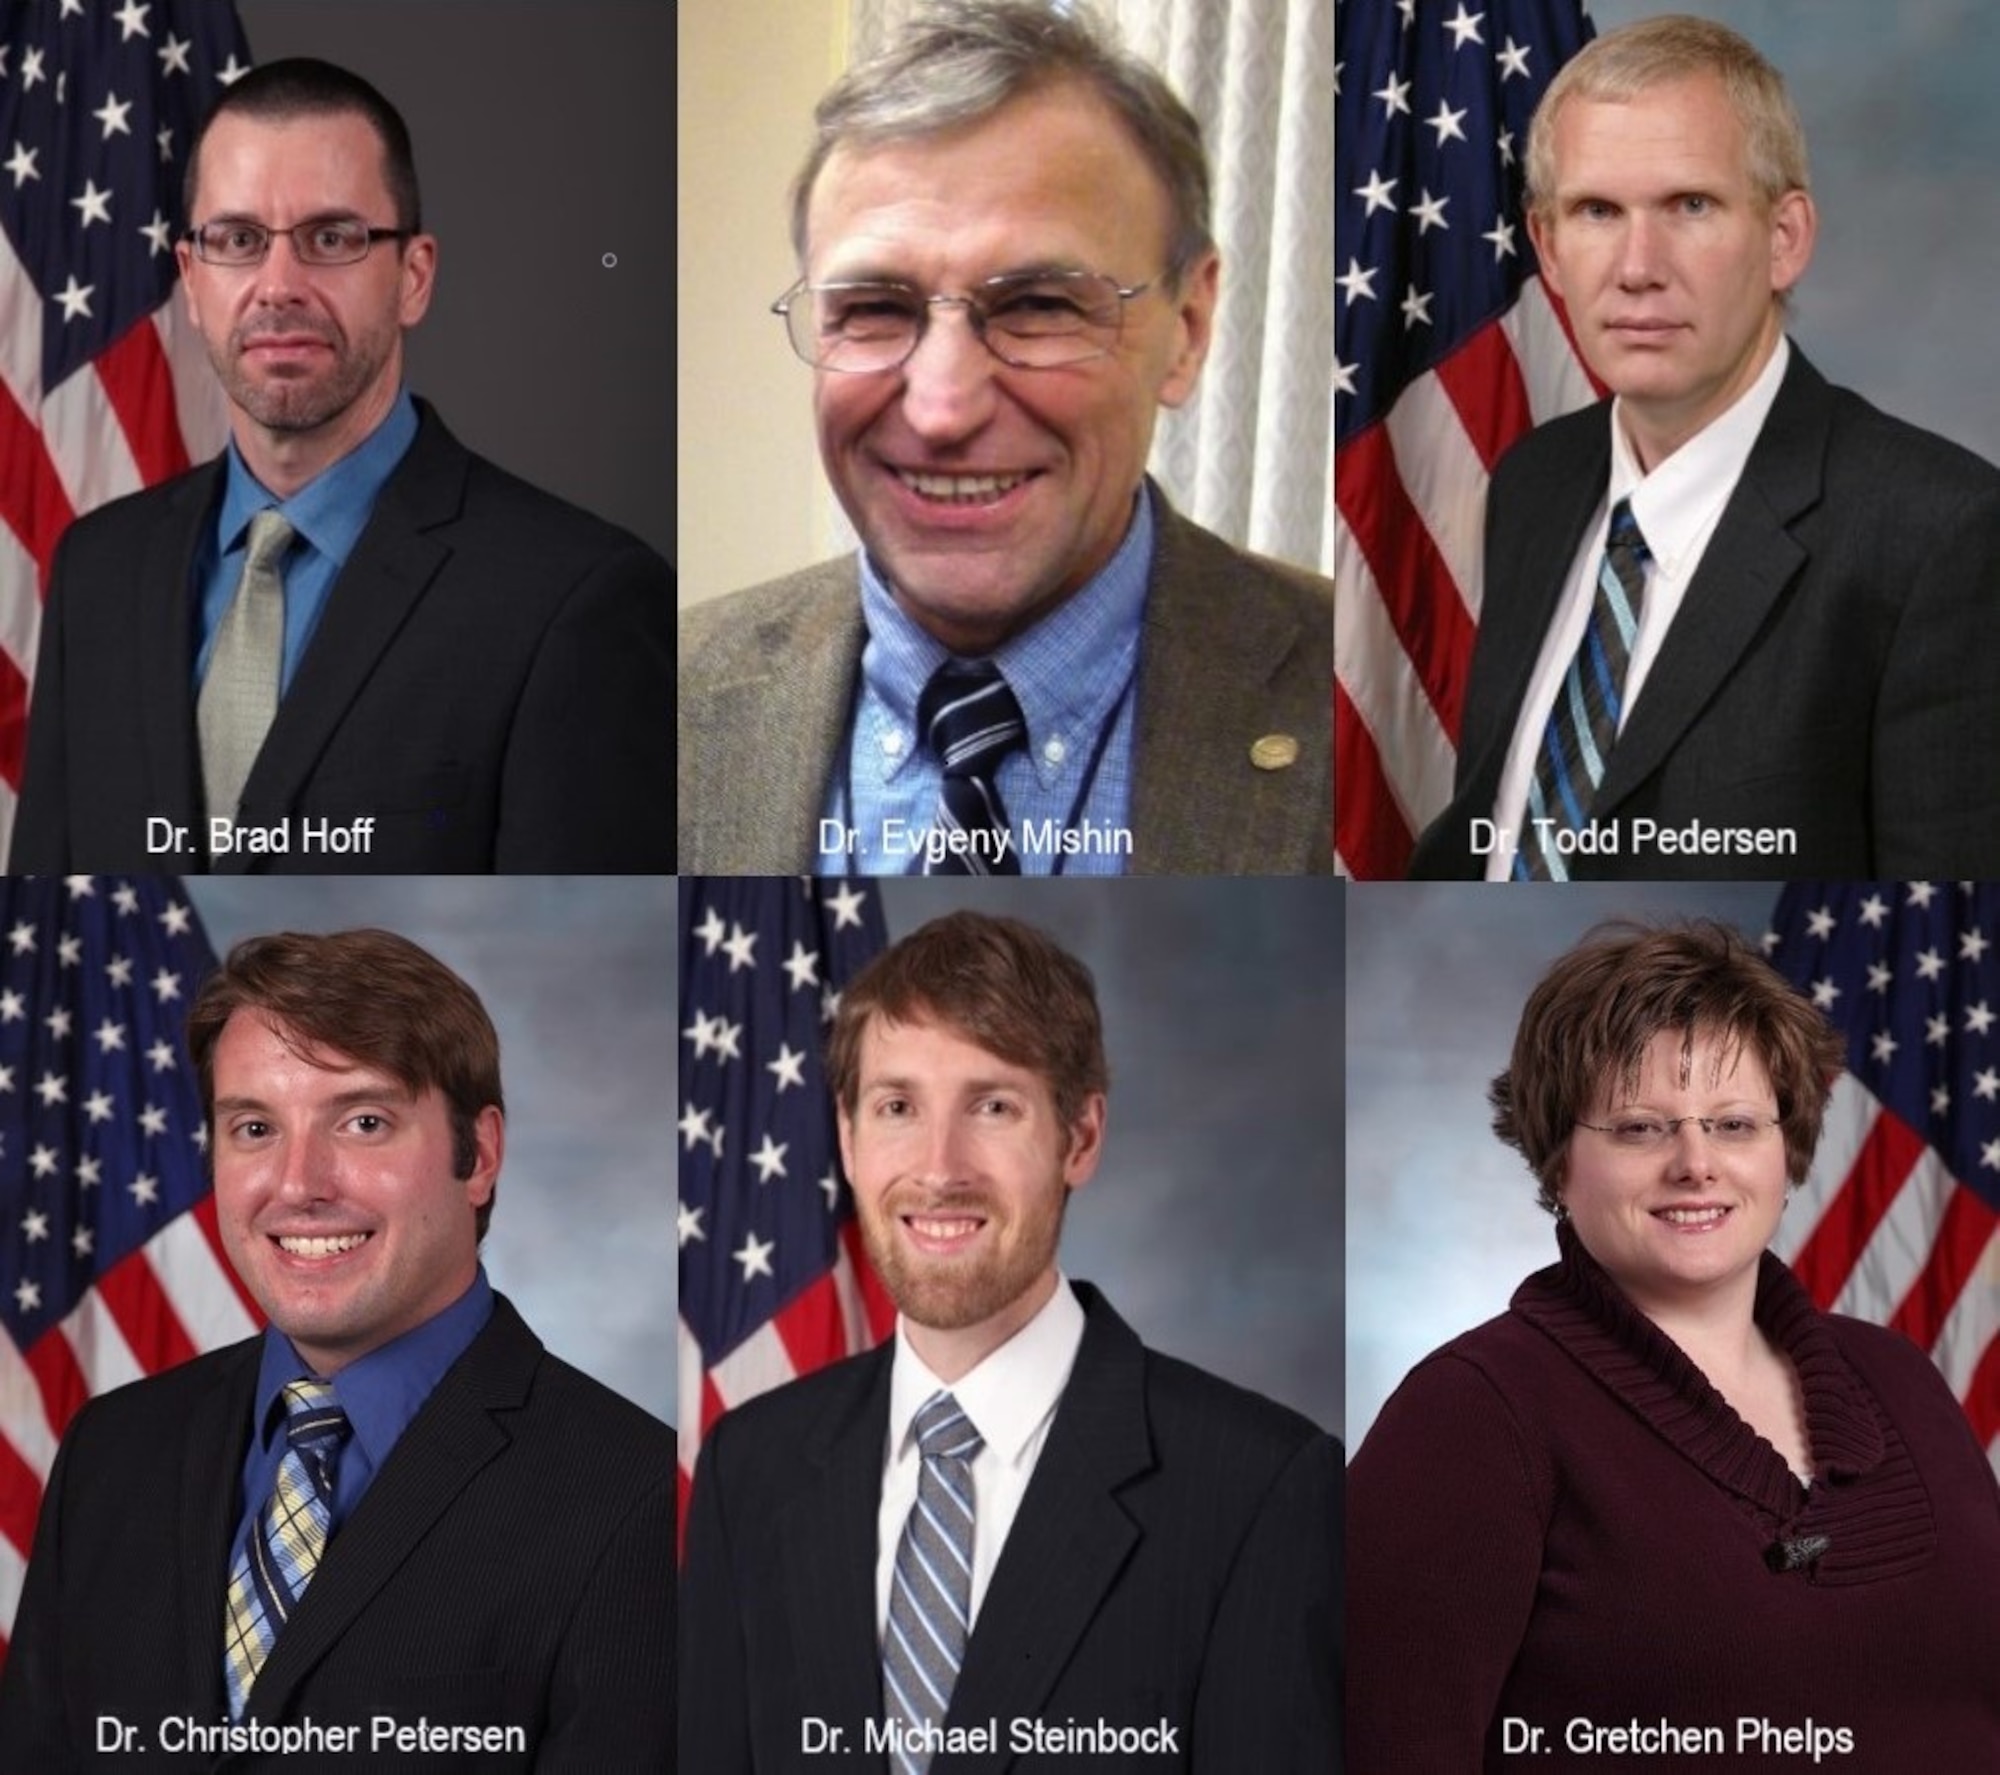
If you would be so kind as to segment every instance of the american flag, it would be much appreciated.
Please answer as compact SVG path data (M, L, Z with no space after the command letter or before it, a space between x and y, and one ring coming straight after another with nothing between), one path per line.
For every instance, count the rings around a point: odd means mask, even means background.
M5 855L21 780L27 707L46 579L56 545L73 516L173 475L220 449L225 432L223 401L199 339L174 298L174 239L183 227L181 180L194 130L226 84L248 69L247 45L232 4L205 0L8 0L0 9L0 466L0 855Z
M1906 1334L1931 1356L1962 1403L1978 1440L2000 1470L2000 886L1917 883L1790 884L1782 894L1765 944L1775 966L1825 1010L1848 1041L1848 1068L1835 1087L1812 1175L1781 1221L1774 1244L1821 1307L1881 1322Z
M1487 481L1501 456L1529 428L1597 397L1538 267L1522 214L1528 122L1551 77L1593 34L1577 0L1417 0L1340 0L1336 32L1337 307L1335 489L1337 849L1344 870L1362 879L1403 876L1417 832L1449 801L1462 700L1481 603L1481 554Z
M679 887L680 963L679 1377L682 1523L700 1442L723 1411L773 1386L879 1342L893 1325L894 1309L863 1255L850 1192L840 1168L833 1110L823 1063L823 1041L842 988L887 942L877 889L854 882L691 877Z
M171 878L0 878L0 1324L0 1624L12 1625L43 1487L63 1430L87 1398L252 1333L262 1320L222 1255L204 1156L205 1122L184 1040L184 1016L214 957L193 908Z

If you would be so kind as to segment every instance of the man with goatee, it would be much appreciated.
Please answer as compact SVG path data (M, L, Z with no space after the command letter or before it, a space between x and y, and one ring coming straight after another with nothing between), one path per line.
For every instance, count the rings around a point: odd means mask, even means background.
M1146 1348L1098 1291L1061 1273L1057 1251L1068 1198L1096 1172L1106 1135L1108 1072L1095 990L1088 969L1035 928L964 911L926 925L879 956L841 995L828 1053L842 1150L870 1259L900 1309L893 1340L730 1411L705 1443L695 1483L683 1586L682 1761L711 1775L853 1768L909 1775L1080 1768L1322 1775L1337 1767L1339 1448L1297 1413Z

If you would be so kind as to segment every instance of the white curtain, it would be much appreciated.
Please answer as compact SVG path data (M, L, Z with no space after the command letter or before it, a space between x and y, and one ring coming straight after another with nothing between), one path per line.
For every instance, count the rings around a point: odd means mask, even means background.
M1223 291L1216 338L1195 399L1177 413L1163 414L1151 466L1179 508L1241 547L1331 571L1333 280L1333 0L1096 0L1096 10L1115 24L1128 47L1160 68L1202 123L1214 188L1214 225L1223 260ZM922 0L853 0L851 55L859 60L888 42Z

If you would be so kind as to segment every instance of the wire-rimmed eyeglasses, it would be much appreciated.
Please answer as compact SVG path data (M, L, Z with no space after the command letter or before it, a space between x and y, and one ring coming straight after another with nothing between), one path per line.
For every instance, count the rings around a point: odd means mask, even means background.
M772 303L772 311L783 318L793 351L808 364L833 372L868 373L898 368L913 355L938 307L962 307L973 332L997 360L1020 369L1056 368L1112 353L1120 336L1125 304L1154 288L1159 277L1128 288L1099 273L1063 270L1006 274L986 280L964 295L929 294L896 281L856 281L813 285L802 280Z
M1661 1149L1688 1123L1698 1124L1707 1138L1723 1146L1747 1146L1759 1141L1767 1130L1782 1125L1780 1118L1754 1116L1746 1113L1734 1113L1715 1116L1688 1116L1669 1118L1651 1115L1620 1116L1607 1125L1579 1121L1575 1125L1608 1134L1616 1145L1630 1150L1645 1151Z
M340 265L364 260L375 241L412 238L413 230L373 227L357 217L321 217L281 230L247 219L216 220L187 230L183 236L202 263L240 268L263 263L275 235L289 235L296 258L307 265Z

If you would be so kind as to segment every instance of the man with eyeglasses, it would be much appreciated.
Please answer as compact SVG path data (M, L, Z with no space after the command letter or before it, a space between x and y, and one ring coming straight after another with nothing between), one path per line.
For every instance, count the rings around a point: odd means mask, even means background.
M665 871L672 865L666 811L669 568L637 539L518 480L464 449L403 383L403 336L430 307L439 249L423 228L409 131L373 85L323 61L271 62L226 89L187 162L187 230L176 248L186 302L227 398L232 443L215 463L79 519L55 555L32 694L25 776L9 867L43 873L150 868L322 872Z
M1144 471L1157 413L1191 398L1210 342L1220 278L1198 125L1156 72L1109 44L1087 20L1026 0L941 0L885 55L850 72L820 101L817 139L794 189L793 235L802 275L776 305L795 353L810 365L823 466L863 545L861 554L693 609L681 619L678 865L684 870L849 873L1289 873L1330 867L1331 585L1308 574L1244 555L1178 516Z

